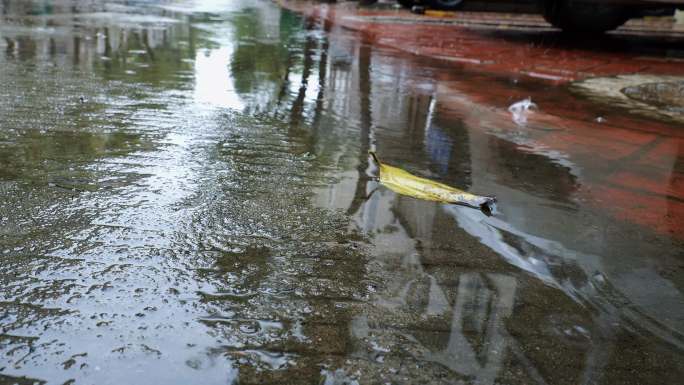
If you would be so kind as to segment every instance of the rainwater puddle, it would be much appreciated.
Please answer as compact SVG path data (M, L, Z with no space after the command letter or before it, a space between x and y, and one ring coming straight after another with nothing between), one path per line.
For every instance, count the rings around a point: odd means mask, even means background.
M461 73L442 64L367 45L353 33L322 20L302 18L267 1L188 1L81 2L57 1L2 1L0 16L0 383L96 384L403 383L647 384L674 383L684 374L682 162L684 153L678 125L590 103L562 88ZM400 196L378 184L377 171L367 153L373 150L381 159L417 175L498 199L497 210L490 218L476 210ZM530 96L538 108L523 122L513 122L508 106Z

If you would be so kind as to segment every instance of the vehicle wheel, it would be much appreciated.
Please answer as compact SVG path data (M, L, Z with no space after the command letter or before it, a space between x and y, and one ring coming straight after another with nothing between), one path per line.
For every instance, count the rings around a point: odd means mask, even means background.
M397 0L398 3L404 7L409 8L414 7L412 6L418 5L418 2L413 0Z
M456 9L463 3L463 0L428 0L427 2L430 6L431 7L437 9L449 10Z
M626 22L630 17L630 13L624 8L619 6L600 4L569 0L543 0L543 14L545 19L554 26L561 29L565 32L576 34L596 34L615 29Z

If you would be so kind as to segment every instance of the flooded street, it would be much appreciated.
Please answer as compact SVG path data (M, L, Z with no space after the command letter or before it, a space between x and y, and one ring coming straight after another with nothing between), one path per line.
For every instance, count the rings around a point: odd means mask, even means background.
M0 0L0 384L540 384L677 384L684 378L684 113L681 102L684 74L633 80L638 76L590 78L559 85L528 78L479 73L382 45L323 16L308 18L268 0ZM378 169L368 151L394 167L478 194L498 197L492 216L470 207L425 201L399 195L377 182ZM635 55L681 54L681 41L652 46ZM538 108L522 117L508 110L510 104L531 96Z

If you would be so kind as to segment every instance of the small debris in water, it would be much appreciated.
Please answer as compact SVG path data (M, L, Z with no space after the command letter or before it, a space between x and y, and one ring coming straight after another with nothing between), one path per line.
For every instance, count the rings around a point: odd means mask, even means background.
M445 203L458 204L480 209L487 215L491 214L496 198L487 196L478 196L450 186L423 178L415 176L402 169L381 163L374 152L369 152L379 169L379 182L384 185L396 193L409 196L420 199Z
M519 111L526 111L532 109L536 109L537 105L536 104L532 102L531 97L528 97L509 106L509 110L510 112Z
M515 123L519 125L525 125L527 122L527 116L531 110L539 108L535 103L533 103L530 97L528 97L509 106L508 111L512 114L512 118Z

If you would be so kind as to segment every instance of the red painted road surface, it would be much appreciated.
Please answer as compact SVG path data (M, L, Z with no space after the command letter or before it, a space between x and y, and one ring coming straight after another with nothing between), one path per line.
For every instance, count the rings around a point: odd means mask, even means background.
M499 136L518 135L523 128L510 120L507 108L512 102L530 96L541 108L530 115L524 130L525 141L518 146L533 153L553 154L579 169L581 182L572 196L584 205L606 212L615 219L629 221L681 240L684 236L684 122L670 119L656 118L583 98L563 97L554 89L561 87L564 91L574 81L619 75L684 76L684 31L681 26L661 21L633 21L617 32L590 42L569 40L553 30L537 16L464 13L446 19L414 15L404 10L358 8L355 3L321 4L298 1L278 1L283 6L317 20L359 32L359 39L374 45L393 48L411 54L418 69L425 58L436 59L443 70L434 72L442 113L453 113L491 134L492 125ZM483 116L499 116L495 123L484 121ZM519 81L526 85L513 88Z
M573 43L570 50L567 45L542 33L554 30L539 16L465 12L446 17L435 17L412 14L405 10L395 10L360 8L353 2L334 4L318 4L305 1L279 0L280 5L311 17L324 18L347 28L363 32L365 38L372 43L396 48L413 54L446 60L477 71L510 76L526 76L556 83L563 83L588 77L643 73L663 75L684 75L684 57L670 57L645 55L641 52L629 52L629 46L634 43L629 37L648 36L652 41L645 44L658 45L667 40L684 45L684 26L657 20L633 20L611 35L615 39L592 41L588 38Z

